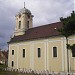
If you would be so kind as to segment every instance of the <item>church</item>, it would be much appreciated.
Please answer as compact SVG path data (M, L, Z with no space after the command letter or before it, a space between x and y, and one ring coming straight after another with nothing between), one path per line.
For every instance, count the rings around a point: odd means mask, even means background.
M30 10L25 7L23 8L17 13L15 17L16 23L15 30L13 36L9 42L8 41L9 49L8 62L8 66L9 68L18 69L25 69L29 70L30 69L38 71L48 70L50 72L68 72L68 69L69 68L70 73L71 71L75 71L75 52L73 52L70 50L68 51L69 55L69 62L67 60L67 55L66 42L66 38L59 33L58 30L60 27L61 29L63 24L60 22L58 22L50 24L42 25L44 26L33 27L33 16ZM68 38L69 42L69 44L74 44L75 42L75 35L73 35ZM69 67L68 67L68 63L69 63Z

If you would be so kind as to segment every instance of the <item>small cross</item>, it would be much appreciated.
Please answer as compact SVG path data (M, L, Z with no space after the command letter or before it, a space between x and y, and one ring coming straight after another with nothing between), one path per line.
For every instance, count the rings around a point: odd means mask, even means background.
M25 1L24 3L24 9L25 7Z

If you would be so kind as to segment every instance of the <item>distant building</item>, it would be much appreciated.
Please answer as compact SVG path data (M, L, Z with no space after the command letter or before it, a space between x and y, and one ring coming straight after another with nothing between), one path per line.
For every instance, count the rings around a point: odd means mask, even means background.
M7 65L8 63L8 51L0 51L0 64L3 64Z
M9 52L8 63L8 67L15 69L20 69L18 68L25 69L23 68L30 69L40 71L47 70L51 72L59 72L63 71L67 72L68 71L68 67L67 62L68 64L67 57L66 42L66 38L64 36L60 35L60 32L59 34L58 29L62 27L62 23L60 22L58 22L54 23L41 26L37 27L34 27L33 29L33 16L30 10L29 10L24 7L24 8L20 10L21 11L17 13L16 18L16 23L14 35L11 39L8 44L9 44ZM69 70L71 71L75 71L75 51L73 50L74 51L69 50ZM73 35L68 38L70 44L74 44L75 42L75 35Z

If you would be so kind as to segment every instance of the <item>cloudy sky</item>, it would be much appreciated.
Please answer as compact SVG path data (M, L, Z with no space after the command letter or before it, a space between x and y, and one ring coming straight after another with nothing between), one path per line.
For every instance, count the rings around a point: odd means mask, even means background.
M25 7L29 9L31 11L34 16L33 21L33 25L34 27L47 24L59 21L60 16L61 17L65 17L69 15L70 15L70 14L74 9L74 3L75 1L73 0L0 0L0 48L4 49L7 48L7 43L10 39L11 35L14 33L15 23L15 16L18 11L24 7L24 1L25 3Z

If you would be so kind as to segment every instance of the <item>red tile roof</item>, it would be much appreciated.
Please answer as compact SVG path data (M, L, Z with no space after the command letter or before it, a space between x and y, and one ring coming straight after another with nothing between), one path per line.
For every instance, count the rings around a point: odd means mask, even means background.
M8 59L8 51L2 51L2 52L7 59Z
M3 54L3 57L4 55L7 60L8 58L8 51L0 51L0 58L2 58L1 54Z
M52 37L53 36L57 36L61 34L58 32L59 27L60 28L62 28L62 23L60 22L56 22L58 23L54 23L41 26L32 28L27 30L24 35L15 36L12 38L11 39L9 43L16 42L24 41L37 39L44 38Z

